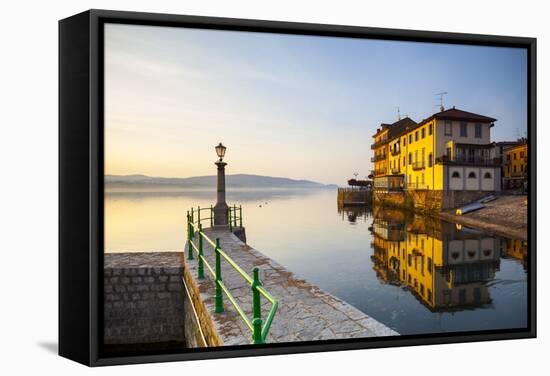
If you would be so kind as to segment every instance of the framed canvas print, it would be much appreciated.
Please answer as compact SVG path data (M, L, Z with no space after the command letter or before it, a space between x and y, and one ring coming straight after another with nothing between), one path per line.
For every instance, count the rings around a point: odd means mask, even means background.
M525 338L536 336L535 296L536 258L535 237L536 39L526 38L94 10L59 21L59 131L60 139L59 354L87 365L103 365Z

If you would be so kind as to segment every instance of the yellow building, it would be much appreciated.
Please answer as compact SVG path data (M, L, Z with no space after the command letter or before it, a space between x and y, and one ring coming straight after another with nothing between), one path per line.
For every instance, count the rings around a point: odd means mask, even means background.
M503 181L503 189L512 189L523 188L528 176L528 148L526 140L522 140L519 144L508 148L503 151L504 174Z
M499 267L501 246L499 238L492 237L470 229L460 231L453 224L432 220L414 218L406 221L403 217L395 216L386 210L374 213L373 230L373 267L381 281L404 287L429 309L433 311L453 311L478 307L492 302L486 282L493 279Z
M373 137L374 141L372 148L375 152L374 162L374 189L442 190L495 191L500 190L500 161L492 156L491 151L494 146L491 142L490 131L496 119L453 108L441 111L418 123L406 118L393 124L382 124Z
M414 127L418 124L407 117L392 124L382 124L373 137L374 141L371 147L374 151L374 156L371 160L374 166L373 174L375 184L389 188L398 188L402 187L401 168L400 163L400 149L395 147L395 139L402 133ZM394 160L398 160L396 164Z

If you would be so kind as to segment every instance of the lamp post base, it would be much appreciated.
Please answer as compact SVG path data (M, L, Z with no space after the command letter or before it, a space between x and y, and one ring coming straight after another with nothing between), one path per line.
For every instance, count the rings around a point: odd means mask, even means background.
M223 203L219 203L215 205L213 209L214 213L214 227L224 227L228 226L228 210L229 210L228 206L225 202Z

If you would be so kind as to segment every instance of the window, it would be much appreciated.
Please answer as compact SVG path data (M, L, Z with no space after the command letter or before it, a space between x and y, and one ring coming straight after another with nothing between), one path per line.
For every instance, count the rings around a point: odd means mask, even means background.
M471 171L468 175L468 178L476 178L476 176L475 172Z
M418 141L419 138L418 131L415 131L415 141Z
M427 268L430 273L432 272L432 260L429 256L427 262Z
M513 168L513 172L516 173L516 165L514 165Z
M463 137L467 137L467 123L462 122L461 124L460 122L460 136Z
M460 173L458 171L454 171L452 174L452 178L460 178Z
M480 124L475 124L475 138L482 138L482 125Z
M463 289L459 290L459 304L462 305L466 304L466 289Z
M484 178L487 179L491 179L492 177L491 173L489 172L487 172L484 174Z
M424 126L421 130L421 137L422 139L425 138L425 128Z
M447 136L452 136L452 122L450 121L445 121L444 130L444 135Z
M431 135L433 134L433 123L430 123L428 126L428 134Z
M520 152L520 158L523 158L524 156L524 152Z
M433 154L431 153L429 153L428 160L428 167L432 167L433 165Z
M403 156L403 166L406 166L406 158L407 157Z
M517 157L516 153L513 153L513 159L516 160L517 158Z
M511 156L512 155L508 154L506 156L507 161L510 161L511 160Z
M422 173L421 177L421 181L422 187L425 183L425 179L424 181L425 177L424 173Z
M412 152L409 152L409 159L408 163L411 164L412 164Z

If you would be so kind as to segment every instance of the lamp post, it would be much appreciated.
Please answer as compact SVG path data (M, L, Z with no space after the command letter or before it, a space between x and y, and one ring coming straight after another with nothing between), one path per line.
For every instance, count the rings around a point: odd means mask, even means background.
M214 226L228 226L228 206L225 200L225 166L228 164L222 161L225 154L226 148L221 142L215 147L217 155L219 159L215 164L217 167L217 201L214 207Z

